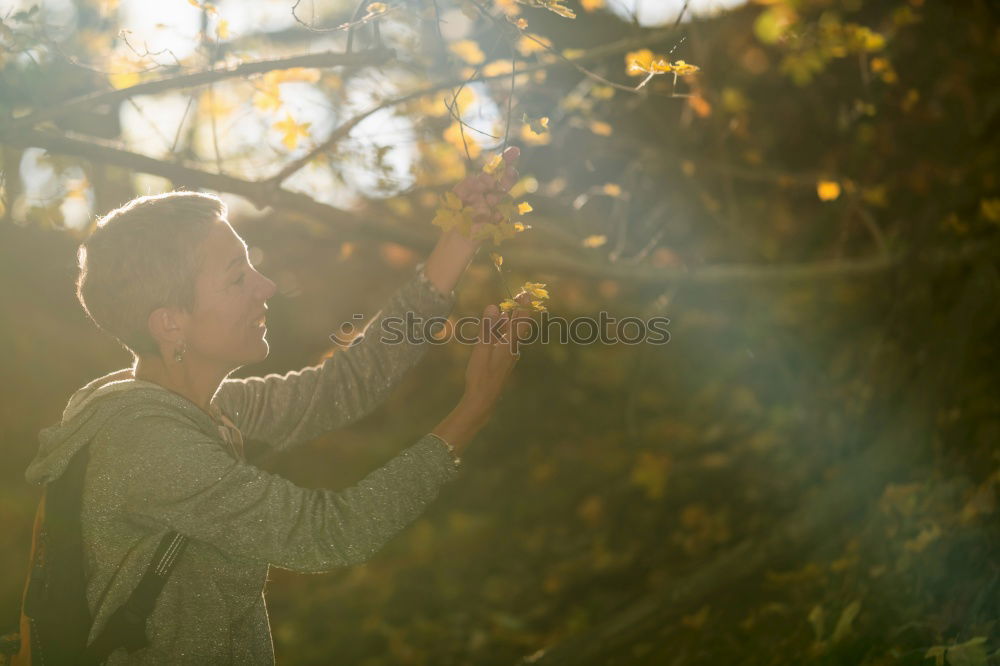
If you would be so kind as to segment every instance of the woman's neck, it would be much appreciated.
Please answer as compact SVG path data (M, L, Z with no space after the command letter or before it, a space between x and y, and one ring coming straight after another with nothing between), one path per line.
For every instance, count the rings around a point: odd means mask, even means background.
M139 356L133 368L134 379L152 382L184 397L209 414L211 402L221 383L231 371L222 372L199 365L192 359L186 359L179 363L165 363L163 359Z

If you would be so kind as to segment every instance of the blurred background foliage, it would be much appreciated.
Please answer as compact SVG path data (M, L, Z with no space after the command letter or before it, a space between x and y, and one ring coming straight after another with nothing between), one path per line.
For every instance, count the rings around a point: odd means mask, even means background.
M311 577L274 571L268 595L278 660L289 664L996 664L1000 642L1000 545L997 528L1000 440L997 132L1000 127L1000 34L995 3L918 0L765 0L713 9L709 3L680 4L589 0L352 3L312 0L240 2L69 0L7 3L0 12L0 145L3 167L0 276L6 288L0 333L2 465L0 620L14 627L37 491L22 481L39 429L57 420L70 393L89 379L128 364L125 353L91 327L74 299L75 248L97 216L135 195L183 186L222 192L259 268L280 284L272 305L271 357L240 375L295 369L335 352L327 336L356 312L371 316L432 244L438 196L502 145L504 136L523 150L517 195L532 204L531 229L500 248L509 285L528 279L548 283L553 315L670 316L668 345L546 345L528 349L490 426L465 457L466 471L420 519L367 565ZM451 344L434 350L375 416L275 462L274 469L309 487L349 486L431 428L459 397L468 350ZM134 95L129 87L249 62L345 51L348 44L372 64L261 70ZM455 315L473 314L506 295L485 255L463 280ZM648 69L657 57L697 65L695 75L629 76L629 62ZM405 96L440 84L438 94Z

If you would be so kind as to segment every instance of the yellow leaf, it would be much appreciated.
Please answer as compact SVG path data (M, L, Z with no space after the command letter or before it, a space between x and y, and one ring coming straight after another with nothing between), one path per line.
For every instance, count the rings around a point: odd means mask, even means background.
M253 104L256 109L263 111L274 111L280 108L282 104L279 87L276 85L265 87L256 91L253 97Z
M416 110L419 114L437 117L442 117L449 114L449 105L462 115L476 99L475 93L466 85L457 91L457 98L455 91L449 91L439 92L431 96L422 97L416 104Z
M274 70L267 73L263 76L265 84L272 85L276 85L289 82L302 82L315 83L319 81L321 77L320 69L312 68L295 67L282 70Z
M520 14L521 10L518 4L517 0L495 0L495 5L503 11L508 17Z
M608 123L603 121L592 121L589 125L589 129L595 134L602 136L609 136L612 134L613 130L612 126Z
M485 56L476 41L466 39L455 42L449 45L449 49L461 59L465 62L472 65L476 65L485 61Z
M198 110L201 114L218 119L226 116L236 109L236 105L224 95L217 92L205 91L200 97L198 103Z
M387 7L385 3L381 2L374 2L367 5L366 9L369 14L379 14L387 12Z
M622 189L620 185L613 183L606 183L602 189L603 193L613 197L619 197L622 193Z
M532 228L531 225L526 225L520 222L515 222L513 225L513 231L520 233Z
M190 4L195 7L200 8L201 4L196 0L188 0L189 4Z
M541 300L532 300L531 304L534 310L541 312L547 312L547 308L546 308Z
M520 202L517 206L517 212L522 215L531 212L534 208L527 202Z
M735 88L729 87L723 88L721 97L722 105L729 113L737 114L746 111L749 106L749 102L742 92Z
M140 75L136 72L116 72L108 75L109 81L115 89L120 89L129 87L137 84L140 80Z
M443 135L443 139L460 151L467 151L472 160L478 158L481 153L481 147L474 137L473 133L466 128L464 132L464 142L463 139L463 130L458 121L454 121L445 131Z
M297 123L287 112L284 120L274 123L273 128L282 133L282 144L289 150L293 150L298 146L300 138L308 137L311 123Z
M530 124L526 123L521 126L520 135L521 139L525 144L532 145L548 145L551 141L551 135L547 132L538 133L532 128Z
M699 71L700 68L694 65L689 64L682 60L678 60L671 66L671 70L678 75L683 76L689 75Z
M595 248L599 247L603 245L607 242L607 237L604 235L590 235L582 240L582 246L589 248Z
M500 309L504 312L510 311L516 308L518 304L514 300L510 299L504 299L499 305Z
M825 616L825 611L821 605L815 605L812 609L807 617L808 620L812 626L815 634L816 640L818 641L822 640L824 632Z
M561 0L541 0L544 7L557 14L566 18L573 19L577 18L575 12L561 4Z
M671 462L669 456L647 452L641 452L637 457L635 464L632 470L630 479L633 484L643 489L648 499L653 500L661 498L664 491Z
M440 210L436 212L435 216L432 220L432 224L439 227L444 231L448 231L456 226L457 220L458 219L454 214L449 211Z
M817 193L820 200L825 201L832 201L837 199L840 195L841 191L841 187L839 183L835 181L820 180L817 184Z
M489 77L503 75L509 75L513 70L513 64L511 60L497 60L485 65L482 69L483 76Z
M994 223L1000 223L1000 198L990 198L980 200L980 214L987 220Z
M86 199L89 184L86 179L68 181L67 186L67 190L65 196L66 199L78 199L82 200Z
M543 116L529 121L529 126L532 132L536 134L541 134L548 130L549 121L548 117Z
M566 59L572 60L581 57L587 53L584 49L568 48L563 50L562 54Z
M920 553L931 543L941 537L942 531L938 525L934 522L930 527L926 527L915 537L906 541L903 545L904 549L909 552Z
M863 35L864 38L863 43L864 50L871 52L880 50L885 47L885 39L883 35L870 31L866 31Z
M702 628L708 617L710 609L709 605L705 605L697 613L682 616L681 623L686 627L697 630Z
M581 0L581 5L585 12L592 12L602 8L605 6L605 0Z
M544 283L525 282L522 286L521 291L522 293L526 293L537 299L549 299L549 294L545 287Z
M652 61L650 68L650 72L661 73L669 73L674 69L667 59L661 57Z
M860 601L856 600L843 609L830 639L834 643L838 642L847 636L854 620L860 611L861 605Z
M758 15L754 22L753 30L759 40L766 44L773 44L779 41L797 18L796 11L789 6L783 4L773 6Z
M503 161L503 157L499 154L495 154L494 156L489 159L483 167L483 172L488 174L492 174L499 168Z
M216 34L217 38L221 40L225 40L229 38L230 34L229 29L229 22L224 19L220 19L217 24L216 29Z
M709 116L712 109L711 105L701 94L697 92L693 94L687 100L692 109L698 116L703 118Z
M503 257L499 254L495 252L490 252L490 256L493 262L497 269L500 269L503 263Z
M888 198L887 189L885 185L872 186L874 187L863 188L861 194L863 200L868 204L879 207L884 207L888 205Z
M516 26L522 30L526 29L528 27L528 23L526 19L522 18L518 18L516 22L515 23Z
M528 56L534 53L545 51L553 45L550 39L537 35L523 35L519 40L517 44L517 50L524 56Z
M654 56L652 51L648 49L640 49L640 50L628 52L625 57L626 69L626 73L630 76L641 76L649 72L651 68Z
M598 85L593 88L590 94L595 98L604 100L613 98L616 90L610 86Z

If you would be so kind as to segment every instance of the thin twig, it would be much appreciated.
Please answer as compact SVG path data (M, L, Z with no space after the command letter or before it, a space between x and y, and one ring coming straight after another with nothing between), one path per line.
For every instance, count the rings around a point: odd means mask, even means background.
M352 33L353 29L389 14L397 8L389 8L384 12L369 14L359 18L360 11L370 3L363 0L350 21L331 28L317 28L304 21L297 15L296 10L301 2L301 0L296 0L291 9L292 15L295 21L309 31L317 33L327 33L347 30L349 33L346 53L351 53L352 37Z
M177 128L173 142L170 148L170 152L171 154L175 153L186 118L194 101L194 95L190 95L188 101Z
M151 81L116 90L89 94L53 104L47 107L0 125L0 134L30 128L42 122L54 120L83 110L105 105L112 105L138 95L154 94L177 89L188 88L226 79L245 77L270 71L302 67L322 68L327 67L377 65L388 61L395 56L391 49L375 49L353 54L345 54L329 52L302 55L285 58L250 62L227 68L205 70Z
M583 277L615 279L637 283L667 284L673 282L705 285L760 284L782 284L792 282L863 278L879 275L908 261L930 266L951 265L996 252L997 243L974 241L955 247L933 249L921 252L871 255L850 259L778 264L720 264L689 268L668 268L639 264L598 264L589 256L573 255L569 249L512 249L505 254L523 267ZM307 195L283 189L269 190L260 183L222 174L211 173L179 163L168 162L121 149L105 142L36 130L28 130L6 138L5 144L22 148L39 147L51 153L78 157L94 163L110 165L166 178L179 185L230 193L242 196L261 208L269 206L322 221L346 236L390 241L421 250L429 250L435 241L435 235L412 224L401 224L391 215L358 215L314 200Z

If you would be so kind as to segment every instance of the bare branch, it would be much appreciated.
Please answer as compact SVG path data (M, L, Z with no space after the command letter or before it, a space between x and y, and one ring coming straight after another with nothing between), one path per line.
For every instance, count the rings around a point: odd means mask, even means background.
M39 147L52 152L167 178L177 185L219 191L242 196L261 208L269 206L284 212L300 214L332 226L345 236L393 242L427 252L434 244L437 234L429 225L400 219L375 203L366 215L355 214L316 201L307 195L280 188L268 188L261 183L206 171L180 163L167 162L122 149L111 144L35 130L28 130L4 138L3 144L22 148ZM526 270L595 279L616 279L632 283L720 285L745 284L781 284L790 282L863 278L877 276L909 260L928 265L955 264L996 249L995 244L979 242L911 257L901 254L789 264L721 264L690 268L667 268L641 264L605 263L569 248L511 248L503 253L510 263Z
M362 121L375 113L441 91L466 85L473 79L462 77L436 83L419 90L387 100L352 118L336 128L327 139L303 156L291 162L266 181L268 187L276 187L320 154L330 149L339 141L344 138ZM652 44L671 38L675 32L671 29L649 32L644 38L631 38L620 40L589 50L585 55L569 60L560 55L562 59L551 62L528 65L517 71L516 76L525 75L559 66L572 65L605 57L618 52L626 51L640 45ZM502 73L494 75L480 77L474 80L483 82L505 79L513 74ZM635 92L631 87L625 86L629 91Z
M228 68L214 69L155 80L116 90L91 94L58 103L11 121L0 127L0 136L32 127L42 122L54 120L82 110L119 102L138 95L151 94L202 85L225 79L243 77L270 71L301 67L324 67L381 65L395 57L392 49L375 49L353 54L345 54L329 52L309 54L285 58L244 63Z
M52 153L78 157L90 161L167 178L176 185L236 194L247 199L260 208L269 206L285 211L301 214L329 224L348 235L394 242L421 249L429 249L434 242L429 230L419 231L405 227L397 228L381 219L369 219L314 200L307 195L283 189L269 190L257 182L206 171L181 163L164 161L122 149L109 143L35 130L29 130L3 138L6 145L22 147L40 147Z

